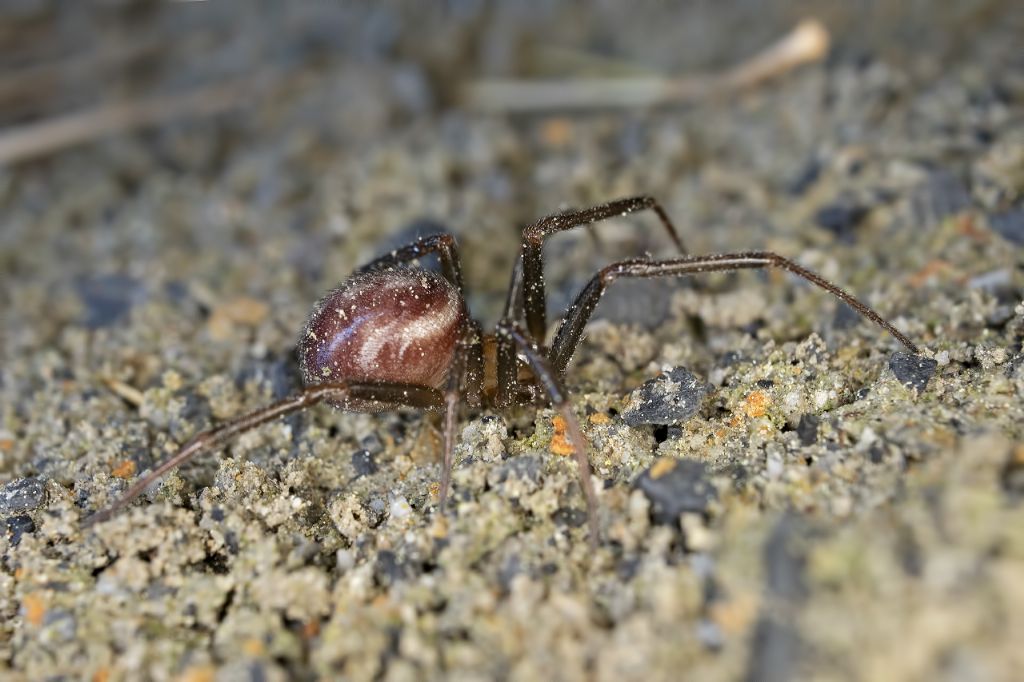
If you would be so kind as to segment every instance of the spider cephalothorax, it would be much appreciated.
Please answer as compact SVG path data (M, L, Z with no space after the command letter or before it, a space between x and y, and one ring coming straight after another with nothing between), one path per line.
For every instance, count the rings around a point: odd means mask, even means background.
M289 413L323 402L346 410L379 411L403 406L444 412L444 456L439 503L443 510L449 489L457 411L461 402L498 409L545 399L563 418L579 469L580 484L586 498L591 542L598 541L597 501L586 451L586 441L561 380L586 325L606 288L619 278L680 277L699 273L775 267L789 271L843 300L859 313L885 329L914 354L918 349L909 339L867 305L820 276L773 252L750 252L689 256L665 211L653 198L641 196L545 217L527 226L513 271L504 313L493 335L484 335L466 307L456 240L448 234L426 237L370 262L322 298L314 308L299 339L299 356L305 388L299 393L198 434L173 455L130 487L114 504L90 517L91 522L104 520L138 496L150 484L171 469L245 431ZM542 246L545 239L558 232L642 210L652 210L682 256L665 259L631 259L610 264L594 275L565 313L551 344L547 345ZM409 263L429 253L439 256L442 274L410 267Z

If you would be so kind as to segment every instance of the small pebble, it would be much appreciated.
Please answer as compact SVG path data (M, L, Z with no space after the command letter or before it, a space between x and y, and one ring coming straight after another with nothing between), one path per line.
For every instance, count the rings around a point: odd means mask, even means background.
M652 425L679 425L697 413L703 400L709 392L709 386L701 379L683 367L677 367L646 382L628 396L622 418L629 426Z
M556 510L552 515L552 519L555 524L559 526L565 526L575 528L581 527L587 521L587 514L585 510L562 507Z
M945 170L937 170L930 173L925 181L916 189L911 198L915 217L918 223L926 225L933 225L968 208L971 203L971 197L963 182L954 174Z
M837 330L849 329L863 321L863 317L850 306L840 301L835 310L832 322L832 327Z
M716 491L707 479L706 467L702 461L669 458L665 457L657 460L638 477L634 485L641 490L650 501L652 518L655 523L673 525L679 522L680 515L685 512L706 513L710 502L717 497Z
M1024 208L1017 208L1006 212L990 216L989 223L991 229L999 234L1007 240L1018 246L1024 246Z
M296 391L301 383L301 377L296 364L288 360L282 359L261 359L251 358L246 360L241 369L236 373L234 378L236 386L241 389L251 381L269 387L272 400L279 400Z
M0 514L16 514L37 509L45 502L46 494L43 480L36 478L23 478L13 480L0 488Z
M889 366L898 380L909 388L913 388L919 393L924 391L930 379L934 374L938 364L936 360L908 353L898 351L893 353L890 359Z
M384 444L380 437L375 431L360 439L360 446L372 455L379 454L384 451Z
M820 159L816 157L811 157L800 170L788 183L786 190L791 196L801 196L816 183L820 176L823 169L823 165Z
M31 517L26 514L13 516L6 519L6 532L12 546L17 546L20 542L21 538L24 533L31 533L35 531L36 527Z
M540 460L536 457L528 455L523 455L511 458L500 466L497 471L496 483L503 483L510 479L517 479L529 482L535 485L540 482L542 465Z
M126 316L134 306L146 299L146 292L144 283L130 276L118 274L84 276L76 280L77 292L84 308L82 324L91 329L97 329L111 326Z
M1001 484L1006 495L1016 503L1024 499L1024 445L1018 445L1015 449L1001 472Z
M406 578L407 576L407 567L399 561L397 556L393 551L387 550L382 550L378 552L374 568L375 577L378 584L384 587L390 586Z
M361 449L352 453L351 458L351 462L357 478L362 476L371 475L378 471L378 466L371 452L366 449Z
M817 441L820 418L815 414L808 413L801 416L796 429L799 438L802 445L809 446Z
M168 430L177 440L182 441L192 436L198 428L209 422L212 414L210 403L206 397L185 389L177 393L177 397L183 398L184 402L180 410L170 418Z
M785 617L779 613L791 614L806 601L809 590L807 582L807 550L801 541L806 537L806 527L794 513L787 513L779 520L763 548L763 561L765 569L765 589L774 607L763 609L754 632L746 679L773 682L794 679L802 645L800 634L792 622L793 616Z
M818 226L834 234L841 240L847 242L853 242L854 232L868 212L866 207L856 204L845 202L837 202L823 207L816 212L814 219Z

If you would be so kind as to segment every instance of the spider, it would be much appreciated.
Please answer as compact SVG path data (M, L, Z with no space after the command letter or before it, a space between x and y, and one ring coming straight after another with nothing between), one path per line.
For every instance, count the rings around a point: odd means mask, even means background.
M580 486L585 497L591 543L598 539L597 501L587 454L587 444L562 379L587 323L606 289L619 278L679 277L701 273L779 267L827 291L891 334L913 354L919 353L916 345L866 304L824 278L775 253L758 251L689 256L672 222L660 204L650 196L637 196L544 217L525 227L501 319L493 334L485 334L466 308L458 249L453 235L443 233L422 238L364 265L318 301L306 322L297 346L304 386L298 393L199 433L127 489L119 499L87 520L89 524L103 521L128 504L165 473L241 434L283 416L323 402L341 410L375 412L404 407L443 412L443 464L438 506L444 512L450 484L457 413L463 397L470 407L502 409L546 400L564 420L578 468ZM543 241L556 233L644 210L652 211L681 255L668 259L635 258L614 262L598 271L568 307L550 345L545 338L547 325L542 253ZM409 263L429 254L438 255L441 273L413 267Z

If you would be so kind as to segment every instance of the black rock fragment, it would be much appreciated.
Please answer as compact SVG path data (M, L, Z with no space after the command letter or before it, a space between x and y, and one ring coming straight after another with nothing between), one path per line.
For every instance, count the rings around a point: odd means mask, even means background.
M130 276L118 274L80 276L76 281L77 293L84 308L82 323L91 330L110 326L118 322L130 312L131 308L145 300L146 292L143 282Z
M383 587L388 587L406 578L408 574L408 568L404 563L400 562L397 556L393 551L387 550L379 550L374 566L374 571L376 582Z
M837 202L823 207L816 212L814 219L818 226L836 235L836 237L845 242L852 242L854 238L854 232L868 212L867 208L859 204L847 202Z
M234 377L236 387L243 388L250 381L269 387L272 399L279 400L296 391L301 384L301 376L297 364L289 358L275 358L263 359L249 358Z
M561 507L552 514L552 519L555 525L576 528L580 527L587 521L587 515L586 510L563 507Z
M796 429L800 442L804 446L809 446L817 441L820 418L814 414L809 413L801 416Z
M511 591L512 583L515 577L524 573L522 562L518 554L514 554L506 558L498 571L497 576L498 582L501 587L503 593L506 595Z
M786 187L786 191L793 196L801 196L810 188L814 185L820 176L823 169L823 165L820 159L816 157L812 157L804 165L794 177L789 182Z
M923 183L917 187L911 198L915 219L919 224L933 225L970 207L971 201L969 190L957 175L946 170L936 170L931 172Z
M177 440L182 441L190 437L210 422L212 411L207 398L194 392L190 389L186 388L176 392L176 397L183 398L184 403L179 411L170 418L168 425L168 430Z
M699 409L710 388L707 383L683 367L678 367L646 382L629 395L621 418L630 426L651 425L679 425L694 415Z
M667 280L623 279L618 282L616 286L607 290L593 316L593 320L603 319L612 320L619 324L627 324L636 325L642 328L655 328L664 322L670 312L671 293L688 285L685 280ZM586 280L567 286L566 291L575 292L584 285ZM644 305L637 305L636 301L644 301ZM566 301L565 307L571 303L571 299Z
M989 224L992 230L993 230L1012 243L1019 246L1024 246L1024 207L1013 209L1003 213L993 215L989 217Z
M651 503L651 513L653 521L658 524L673 525L678 523L680 515L685 512L706 514L709 503L717 498L717 492L708 479L705 464L696 460L661 458L639 476L634 485L644 493Z
M378 467L373 456L369 450L365 449L360 449L352 453L351 458L351 462L357 478L362 476L375 474L378 470Z
M908 353L897 351L891 355L889 366L898 380L909 388L913 388L918 393L922 393L936 370L937 366L936 360Z
M12 546L17 546L20 542L23 534L35 532L36 527L31 517L26 514L19 515L10 517L5 520L6 532Z
M37 478L23 478L13 480L0 488L0 514L17 514L37 509L45 503L46 495L44 480Z
M783 616L796 610L806 601L808 593L806 578L807 551L802 542L806 536L805 527L794 514L788 512L779 521L762 551L765 570L765 590L773 607L763 609L756 626L751 648L751 655L745 679L770 682L794 679L804 645L791 617Z
M848 304L841 302L836 307L832 322L832 327L837 330L843 330L853 327L863 321L864 318Z
M541 461L537 458L529 455L522 455L510 459L499 467L496 471L496 483L503 483L510 479L518 479L523 481L527 481L536 485L540 482L542 465Z
M374 432L369 434L360 440L360 446L371 454L374 455L382 453L384 450L384 444L380 437L377 433Z
M1008 498L1017 504L1024 499L1024 450L1019 452L1015 451L1011 456L1003 468L1000 477L1003 489Z

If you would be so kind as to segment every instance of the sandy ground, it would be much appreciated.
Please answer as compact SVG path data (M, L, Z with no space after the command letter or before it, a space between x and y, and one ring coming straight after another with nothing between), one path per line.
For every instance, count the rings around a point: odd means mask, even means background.
M368 9L324 4L246 12L231 3L171 3L147 10L67 8L62 15L24 1L3 22L7 74L41 61L59 65L0 91L5 129L65 113L244 78L254 81L242 107L106 136L0 168L0 675L5 679L179 680L380 679L1014 680L1024 668L1024 302L1024 65L1022 8L1013 2L915 3L911 9L841 3L737 3L718 9L657 5L633 10L555 3L516 7L452 1L442 12L387 2ZM905 356L896 340L817 289L778 271L707 277L696 283L621 284L604 299L566 379L588 440L600 501L601 543L591 550L577 475L551 411L543 406L462 416L450 509L438 511L439 441L433 421L416 413L352 416L320 407L243 435L224 450L169 475L127 511L92 529L81 522L197 431L297 390L296 337L313 302L361 262L421 233L445 228L459 236L474 311L489 325L496 319L523 224L544 214L642 192L660 198L694 253L770 248L852 290L923 347L919 358ZM824 21L834 38L829 58L739 95L678 107L522 115L475 112L459 97L465 84L485 76L669 74L722 68L768 44L808 15ZM554 238L546 249L552 320L600 265L622 257L672 252L650 215Z

